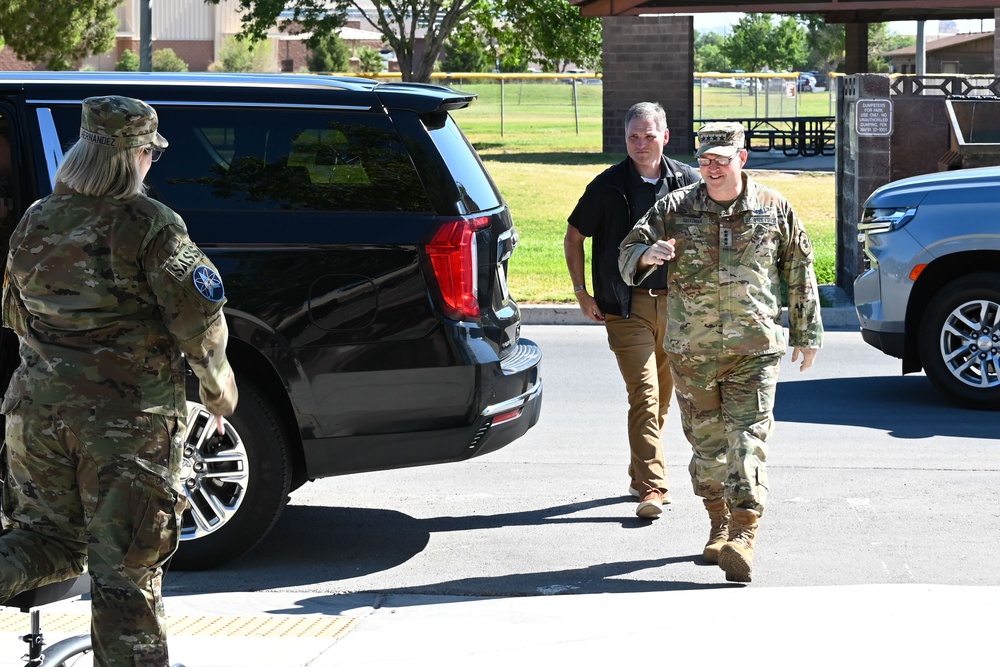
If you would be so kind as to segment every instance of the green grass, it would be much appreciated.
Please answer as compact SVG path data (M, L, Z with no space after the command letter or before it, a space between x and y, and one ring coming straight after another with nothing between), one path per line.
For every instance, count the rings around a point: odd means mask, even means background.
M601 85L577 85L580 134L576 129L571 85L560 83L534 84L507 83L504 90L503 131L501 135L500 85L480 83L454 86L481 95L471 107L453 114L478 151L510 206L519 235L519 245L510 262L509 281L511 292L521 303L575 303L562 250L567 218L588 183L607 166L623 159L624 155L602 153ZM748 168L758 181L776 188L789 199L813 240L819 283L834 283L836 234L833 174L799 174L752 170L752 155ZM740 90L705 88L705 101L714 103L710 117L753 117L752 106L739 112ZM828 93L799 93L799 115L828 115ZM692 159L688 154L673 157L690 163ZM698 117L698 93L695 89L695 117Z
M694 87L694 119L747 118L768 118L798 116L831 116L835 114L835 99L829 91L795 93L795 98L789 98L785 95L776 91L754 93L739 89Z

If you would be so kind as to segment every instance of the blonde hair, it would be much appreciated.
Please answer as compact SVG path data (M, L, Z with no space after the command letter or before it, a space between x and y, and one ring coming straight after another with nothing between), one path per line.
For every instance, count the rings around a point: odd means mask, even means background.
M129 199L145 193L146 189L138 163L139 154L146 146L123 148L111 147L82 140L78 140L67 152L55 175L56 181L79 193L91 196Z

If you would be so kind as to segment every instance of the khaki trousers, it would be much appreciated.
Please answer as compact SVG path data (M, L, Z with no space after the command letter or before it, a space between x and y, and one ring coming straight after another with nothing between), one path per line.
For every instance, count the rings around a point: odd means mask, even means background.
M650 487L667 491L668 483L660 434L666 422L673 386L668 358L663 346L667 325L667 295L652 296L645 289L634 289L631 316L627 318L611 315L606 316L605 324L610 348L615 355L626 386L629 406L627 424L627 431L631 455L628 471L634 487L641 490Z

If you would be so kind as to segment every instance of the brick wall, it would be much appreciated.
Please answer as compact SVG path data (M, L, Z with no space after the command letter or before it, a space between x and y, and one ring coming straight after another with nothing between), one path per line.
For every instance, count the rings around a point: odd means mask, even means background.
M28 71L37 69L43 67L39 64L18 59L16 54L10 47L2 47L0 50L0 71Z
M693 115L693 17L649 16L645 17L603 17L603 148L604 152L625 153L623 117L630 106L641 101L659 102L665 109L671 134L666 153L691 155L694 150Z

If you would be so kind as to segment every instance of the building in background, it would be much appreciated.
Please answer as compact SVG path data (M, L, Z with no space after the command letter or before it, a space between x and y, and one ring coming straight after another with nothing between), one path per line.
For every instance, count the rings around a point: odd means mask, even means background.
M188 65L189 71L207 71L212 64L219 59L219 52L226 39L239 33L242 27L239 1L235 0L223 0L217 5L208 4L203 0L172 0L152 3L152 51L170 48ZM123 53L128 50L140 53L140 14L141 0L125 0L115 10L119 20L119 26L114 47L107 53L91 56L78 63L78 68L105 71L114 70ZM274 71L296 72L306 70L307 49L304 43L309 34L293 35L279 30L276 24L268 35L274 57ZM340 34L352 52L364 45L378 50L382 49L383 41L381 34L372 30L359 12L352 10ZM5 47L0 52L0 70L11 71L42 69L40 65L19 60L9 48ZM394 59L387 62L387 69L398 70Z
M969 74L992 75L994 71L994 52L995 32L981 32L968 34L950 35L926 42L926 74ZM909 46L881 54L889 61L891 73L910 74L916 73L916 46Z

